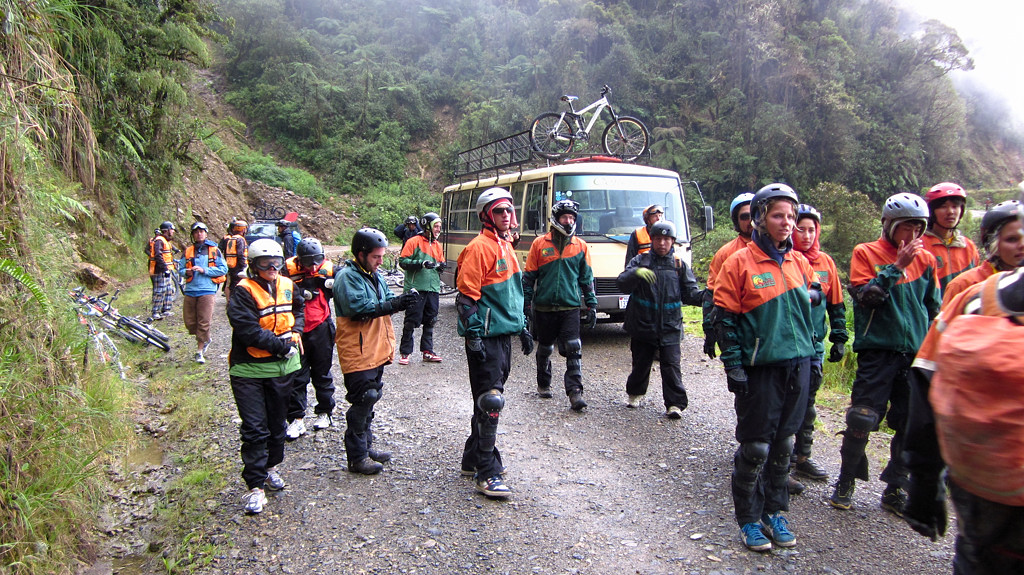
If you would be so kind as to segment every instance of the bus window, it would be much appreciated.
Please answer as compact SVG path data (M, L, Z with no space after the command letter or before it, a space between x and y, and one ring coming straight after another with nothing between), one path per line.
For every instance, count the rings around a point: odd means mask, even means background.
M641 217L642 212L648 205L657 204L664 206L667 219L675 224L679 235L677 242L689 242L689 226L681 200L679 180L671 177L603 174L573 174L569 175L556 175L553 200L571 199L580 203L583 222L582 228L578 228L580 235L605 235L624 239L635 229L643 225Z
M547 213L548 209L546 199L546 182L532 183L527 185L527 189L526 202L523 209L525 224L524 231L536 232L538 235L544 233Z

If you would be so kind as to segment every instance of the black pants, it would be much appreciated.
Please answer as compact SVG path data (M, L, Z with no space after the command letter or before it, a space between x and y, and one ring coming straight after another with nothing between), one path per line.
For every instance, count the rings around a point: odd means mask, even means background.
M403 332L398 352L403 355L410 355L414 348L414 332L416 328L423 325L420 344L420 352L428 351L433 353L433 331L439 308L439 292L419 292L421 296L415 305L405 311Z
M786 366L760 366L746 367L749 393L735 396L734 403L737 417L736 438L740 445L734 464L732 487L736 518L739 525L760 521L761 514L788 511L789 495L787 486L790 458L793 447L792 437L801 426L807 399L810 370L809 359L803 359ZM760 443L768 446L767 459L756 464L743 460L742 452L744 443Z
M287 375L271 378L247 378L230 376L230 383L240 418L241 454L243 465L242 476L248 488L262 487L267 475L267 469L272 468L284 460L285 428L285 414L287 402L293 384L294 374Z
M823 375L821 360L817 358L811 362L810 373L806 406L801 427L796 436L794 453L798 456L810 458L812 450L814 425L816 420L816 395L822 383Z
M373 442L371 424L374 417L374 405L380 398L382 394L384 365L373 369L344 374L343 379L346 390L346 400L351 404L346 414L346 428L344 440L348 462L355 463L367 457Z
M312 381L317 403L314 409L315 414L332 414L336 404L334 397L335 388L331 370L334 358L335 324L328 318L312 330L302 334L303 351L301 369L296 372L293 391L289 403L287 419L290 421L304 417L307 410L307 394L308 384Z
M471 421L471 432L464 446L462 469L476 469L476 478L487 478L500 475L502 468L500 453L495 444L495 436L487 433L481 434L481 423L486 424L487 416L477 405L477 399L486 392L493 390L503 392L504 384L510 374L511 358L511 335L482 338L487 358L484 362L473 361L467 353L469 374L474 409Z
M549 387L552 379L552 367L550 359L555 344L557 343L559 354L566 358L566 371L563 378L566 395L583 389L581 363L580 314L578 309L561 311L547 312L534 311L534 338L537 342L536 360L537 366L537 382L539 387Z
M664 400L666 408L674 405L684 409L688 406L687 394L682 382L680 363L680 342L664 345L632 338L630 342L630 349L632 353L632 370L626 381L626 393L630 395L645 395L648 388L651 369L656 352L659 358Z
M951 480L950 484L952 499L958 519L958 535L956 539L956 552L953 562L955 575L998 575L1014 573L1024 573L1024 507L1004 505L981 498L966 491Z

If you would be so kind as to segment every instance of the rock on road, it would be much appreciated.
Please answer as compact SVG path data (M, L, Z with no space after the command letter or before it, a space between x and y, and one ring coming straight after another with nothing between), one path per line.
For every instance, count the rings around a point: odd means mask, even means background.
M345 400L340 372L335 364L336 399L335 426L287 444L285 461L279 468L289 487L270 496L262 515L243 516L236 413L228 385L218 385L225 416L210 428L211 446L237 469L217 501L208 502L223 553L197 574L297 573L456 573L731 574L765 572L857 574L924 574L952 572L953 534L933 544L878 507L882 483L859 483L853 511L837 511L827 505L830 484L809 482L805 494L792 497L789 516L798 546L762 554L748 551L740 544L730 493L735 418L719 361L708 361L697 338L683 340L683 375L691 403L679 421L665 419L657 363L645 404L639 410L625 407L624 383L630 367L629 341L619 324L603 324L584 336L583 365L587 410L573 413L557 383L565 368L562 358L553 355L556 397L542 400L536 394L533 357L523 358L516 343L498 439L514 496L505 502L487 499L474 491L472 480L459 475L461 451L469 429L471 406L462 341L455 332L453 298L443 298L434 341L444 363L423 364L417 351L408 366L390 365L385 369L383 397L376 407L375 446L395 453L380 475L367 477L347 472L343 441ZM838 432L842 427L842 414L823 409L823 422L816 435L815 456L833 475L838 471ZM226 383L226 355L230 334L218 297L210 378ZM872 476L877 475L888 444L883 434L872 434ZM400 338L402 315L393 317Z

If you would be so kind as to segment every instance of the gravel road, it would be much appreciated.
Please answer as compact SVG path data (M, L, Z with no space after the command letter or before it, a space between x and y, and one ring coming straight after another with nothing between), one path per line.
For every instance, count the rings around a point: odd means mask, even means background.
M209 503L222 553L202 574L295 573L445 573L730 574L766 572L858 574L927 574L951 572L953 534L933 544L877 506L883 485L877 480L857 486L854 511L842 512L828 507L829 484L808 482L808 491L791 499L790 522L798 543L795 548L762 554L748 551L740 543L729 490L735 418L720 364L702 355L700 341L691 337L683 341L683 377L691 401L681 420L666 419L656 364L648 397L642 409L626 408L624 386L630 363L627 337L619 324L602 324L584 336L583 370L588 408L582 413L571 412L564 394L546 400L537 397L532 359L515 353L498 440L514 495L507 502L485 499L458 470L472 410L462 340L455 335L453 298L443 298L435 339L443 364L423 364L417 353L409 366L387 366L383 398L376 406L375 446L395 453L382 474L369 477L347 473L343 441L345 400L340 374L335 366L338 404L334 427L290 442L280 469L289 487L273 495L262 515L244 516L239 505L244 486L237 474L217 500ZM209 430L212 449L240 470L236 414L226 381L228 325L218 320L208 366L226 416ZM822 427L816 435L815 456L833 475L838 471L838 432L843 415L822 408ZM884 434L872 435L872 475L879 473L887 445ZM223 319L223 301L218 301L214 318ZM555 374L564 370L564 361L556 355ZM396 334L401 334L401 315L397 315Z

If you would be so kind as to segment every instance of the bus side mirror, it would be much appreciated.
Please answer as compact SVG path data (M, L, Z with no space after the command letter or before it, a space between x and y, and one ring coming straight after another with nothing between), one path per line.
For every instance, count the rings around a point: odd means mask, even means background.
M707 233L714 229L714 223L713 206L704 206L704 232Z

